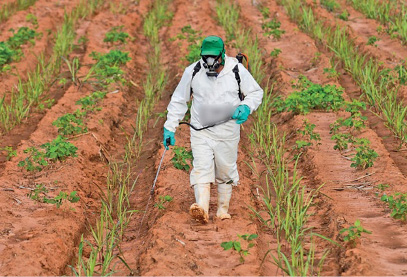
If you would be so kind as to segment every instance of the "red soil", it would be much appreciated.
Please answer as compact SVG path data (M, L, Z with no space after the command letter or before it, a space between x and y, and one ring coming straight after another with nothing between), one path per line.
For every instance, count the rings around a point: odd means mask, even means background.
M75 52L83 65L79 75L86 74L92 61L89 55L92 51L107 53L112 47L103 43L104 34L113 26L123 25L135 39L124 46L124 50L129 51L133 60L126 67L127 76L135 85L118 88L118 93L111 93L101 102L102 110L91 115L87 123L89 133L70 140L79 148L79 157L56 165L38 174L25 174L17 165L27 147L48 142L57 135L57 129L50 124L58 117L77 108L74 101L92 92L92 88L86 86L79 88L72 84L59 90L60 97L56 104L38 119L37 123L24 133L26 137L9 135L4 138L18 145L18 157L6 162L0 176L0 272L4 275L53 275L72 274L67 265L74 265L81 233L90 238L86 228L95 221L100 203L98 188L106 185L107 164L103 158L120 159L126 139L126 133L132 134L132 125L138 112L135 99L143 99L142 87L146 74L147 54L150 50L142 28L143 19L150 5L149 1L140 1L139 5L126 3L126 14L114 14L106 7L97 15L81 23L77 36L85 34L89 39L85 49ZM312 147L298 165L305 187L312 189L324 184L309 223L318 232L338 242L341 248L325 242L317 243L317 259L327 249L331 249L321 275L405 275L407 233L405 226L394 220L374 193L378 184L390 184L387 193L405 192L407 165L405 152L394 152L397 141L391 138L383 123L367 112L369 126L356 136L370 139L372 147L380 156L373 167L367 170L357 170L349 166L351 162L334 149L328 125L341 116L348 116L345 112L313 112L305 116L293 116L286 113L274 116L274 120L280 131L289 134L288 147L294 144L297 137L295 130L301 127L304 117L317 126L315 131L321 135L321 145ZM269 256L262 262L267 251L276 249L274 236L251 219L249 207L258 207L256 188L264 183L245 162L250 162L250 122L244 124L238 160L241 185L234 189L230 209L232 220L220 221L215 218L216 204L216 186L211 189L210 222L206 225L200 225L189 219L188 210L194 199L187 172L175 169L171 164L172 150L167 152L158 180L155 194L148 206L148 212L142 224L143 213L135 214L126 231L121 247L122 254L135 275L282 275ZM251 28L253 34L257 34L267 67L267 77L276 80L278 92L283 96L292 92L291 81L303 74L315 83L343 85L346 99L358 97L359 90L348 75L343 74L338 82L327 78L322 70L329 65L330 54L290 21L284 9L271 0L263 2L278 19L286 32L279 41L263 36L261 28L262 15L250 1L238 0L243 12L241 23ZM196 30L201 30L203 36L216 34L225 38L225 32L214 19L216 0L200 1L174 0L168 8L174 13L173 22L161 30L162 62L166 65L170 80L164 96L156 106L154 112L163 112L180 77L186 64L182 59L187 53L187 43L168 40L180 33L182 27L189 24ZM145 137L146 145L135 169L139 177L131 202L134 208L143 211L148 203L149 193L163 150L161 142L163 120L152 117ZM79 203L66 205L59 209L32 201L25 195L39 182L56 189L49 194L77 190L81 199ZM237 239L237 234L256 233L259 237L242 265L236 253L225 251L219 246L222 242ZM373 235L363 235L354 247L344 242L339 234L339 230L354 223L358 219ZM189 148L189 129L180 126L176 134L177 145ZM153 205L161 194L175 197L165 210L157 210ZM377 57L387 57L389 44L383 39L385 46L372 49ZM277 58L269 58L268 54L276 47L283 51ZM116 268L120 275L129 274L129 270L119 263ZM226 53L232 57L236 51L229 45ZM323 9L317 8L318 14L330 18ZM355 33L362 40L370 35L370 30L364 35ZM364 28L375 31L375 26L368 23ZM257 164L258 173L262 172L262 164ZM363 18L358 17L356 21L365 22ZM322 52L316 61L316 52Z

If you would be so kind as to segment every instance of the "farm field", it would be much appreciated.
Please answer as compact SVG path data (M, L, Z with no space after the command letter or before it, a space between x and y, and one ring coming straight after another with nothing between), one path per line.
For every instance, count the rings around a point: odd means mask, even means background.
M290 275L320 275L324 276L407 275L407 45L407 20L404 1L326 0L190 0L111 0L37 1L5 0L0 6L0 275L26 276L37 275L99 276L150 275ZM209 224L196 223L189 215L189 207L196 200L188 182L192 161L189 127L180 124L175 134L176 146L166 151L154 192L150 193L164 150L162 139L167 106L185 68L199 59L201 41L210 34L224 38L228 57L242 52L248 55L253 76L264 90L263 103L242 126L238 155L240 185L233 189L229 220L216 219L217 187L211 187Z

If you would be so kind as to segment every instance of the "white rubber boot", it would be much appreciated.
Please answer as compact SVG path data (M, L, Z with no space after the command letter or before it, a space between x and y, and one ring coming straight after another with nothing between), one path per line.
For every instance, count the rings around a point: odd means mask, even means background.
M231 200L232 190L232 185L223 183L224 184L218 184L218 204L217 217L223 220L224 219L230 219L231 217L232 216L228 213L230 198Z
M196 203L192 204L190 208L190 215L196 220L202 223L208 223L209 219L208 211L209 211L210 189L210 183L206 183L208 184L198 184L194 185L194 191L195 195Z

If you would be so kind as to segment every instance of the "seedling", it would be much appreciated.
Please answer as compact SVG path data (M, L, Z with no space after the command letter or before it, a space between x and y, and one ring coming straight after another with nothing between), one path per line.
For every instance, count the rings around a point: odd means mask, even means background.
M123 26L118 26L114 27L108 32L107 32L103 41L109 43L113 44L117 42L124 43L126 43L126 39L129 38L129 34L123 31L124 26L122 25Z
M69 195L65 192L60 191L58 195L53 198L50 198L44 197L43 200L44 203L53 204L55 204L58 209L65 201L70 201L68 202L74 203L78 202L80 199L79 195L78 197L77 195L77 191L72 191Z
M399 80L399 82L401 85L405 85L407 82L407 70L405 65L403 64L404 65L399 65L395 67L395 71L398 73Z
M375 36L370 36L368 39L367 45L374 45L376 48L377 46L375 43L381 39L379 38L378 38Z
M339 16L340 19L346 21L350 20L349 19L350 14L348 14L350 13L346 10L342 12Z
M39 184L32 190L31 190L29 194L26 195L31 199L36 201L41 202L42 198L40 198L40 194L44 194L45 195L48 191L48 190L43 184Z
M195 62L200 59L200 55L201 49L200 49L203 38L200 34L203 32L194 30L190 25L185 25L181 30L181 34L179 34L174 38L180 40L185 40L189 43L188 48L188 52L185 58L189 63L191 63Z
M270 11L268 7L264 7L263 5L259 5L259 9L261 13L262 14L264 19L268 19L270 16Z
M327 77L333 79L338 79L340 75L335 69L336 68L324 68L323 73L328 75L327 76Z
M173 150L174 156L171 160L175 168L186 171L189 171L190 169L190 165L188 162L188 160L193 160L192 151L187 151L185 148L181 147L174 147Z
M36 30L38 27L38 22L37 18L33 13L32 15L31 13L26 16L26 21L32 24Z
M95 91L97 92L94 92L90 95L80 98L76 103L76 105L81 105L81 110L85 112L91 112L96 110L100 110L102 108L96 107L97 103L105 97L107 93L105 92L99 91Z
M376 186L377 188L378 189L382 191L384 191L388 188L391 187L387 184L380 184Z
M321 0L321 5L330 12L332 12L340 8L340 5L334 0Z
M301 151L302 152L307 150L307 147L312 146L312 143L307 141L301 140L297 140L296 143L295 149L297 149Z
M354 162L350 166L353 167L361 169L365 169L373 166L374 161L377 159L378 155L374 150L369 147L370 142L368 139L362 138L364 139L357 139L355 143L356 147L357 145L356 151L356 155L350 160Z
M222 241L221 246L225 251L231 249L235 250L240 256L240 262L243 263L245 262L244 256L245 257L250 254L249 249L250 251L250 248L254 247L255 244L250 241L252 241L258 237L258 235L256 234L252 234L238 235L240 234L236 235L242 240L247 242L247 249L243 249L240 241L231 241L223 242Z
M262 28L264 31L264 35L267 36L273 36L273 38L278 39L280 39L282 34L286 33L285 32L285 31L280 29L281 23L275 17L274 19L270 19L269 21L262 24Z
M371 234L372 232L367 230L363 228L360 222L360 220L356 220L354 224L354 225L351 226L347 228L344 228L338 232L341 234L344 234L343 240L346 242L350 242L352 246L356 246L356 243L357 239L361 237L362 233L364 233Z
M48 99L44 101L38 105L38 109L41 111L45 110L46 109L50 109L53 105L55 101L55 99Z
M0 148L0 152L5 151L7 153L6 156L7 160L9 161L12 157L16 157L17 155L17 151L15 150L10 146L5 146L7 147Z
M64 115L60 117L51 124L55 126L58 128L58 133L64 135L73 135L85 133L87 132L87 128L84 123L83 120L84 113L81 113L78 109L74 114L70 114L70 113Z
M19 49L21 45L25 44L29 42L34 45L35 43L35 38L41 35L34 30L31 29L27 27L20 27L16 33L14 29L10 29L11 32L13 32L13 36L8 39L7 44L13 49Z
M173 197L169 196L170 195L166 195L164 196L160 195L159 198L159 202L154 204L154 207L156 207L161 210L167 209L166 208L164 205L165 203L170 202L173 200Z
M389 215L395 219L400 219L400 220L405 222L407 219L407 194L405 193L397 193L393 196L383 195L381 198L381 200L387 203L389 208L393 211Z
M277 48L274 48L274 50L272 50L270 54L272 57L276 57L282 52L281 49Z
M304 120L303 123L304 130L298 130L297 132L303 136L303 137L307 137L309 140L310 141L314 140L317 142L321 140L320 136L319 134L314 132L313 130L314 130L316 126L315 124L311 124L307 121L309 120ZM317 143L318 145L321 143Z
M52 141L48 143L43 144L41 147L46 150L45 157L46 157L53 161L59 160L61 161L65 159L70 156L75 157L77 156L76 151L77 153L78 148L73 145L73 144L69 142L63 137L59 135L57 138Z
M354 143L354 137L349 134L340 133L333 135L331 138L331 140L335 140L336 143L333 148L336 150L342 151L348 149L348 145L351 143Z
M43 167L44 167L48 165L48 161L46 160L46 156L44 152L34 147L30 147L26 149L25 148L24 153L26 153L30 155L22 161L21 160L18 164L19 167L24 167L27 171L31 172L32 171L42 171Z

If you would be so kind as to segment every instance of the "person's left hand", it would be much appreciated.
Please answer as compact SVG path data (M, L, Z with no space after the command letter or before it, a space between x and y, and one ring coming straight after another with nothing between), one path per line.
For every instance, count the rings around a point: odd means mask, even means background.
M239 124L241 124L247 121L248 117L250 114L250 108L246 105L241 105L237 107L232 117L232 119L237 119L236 123Z

